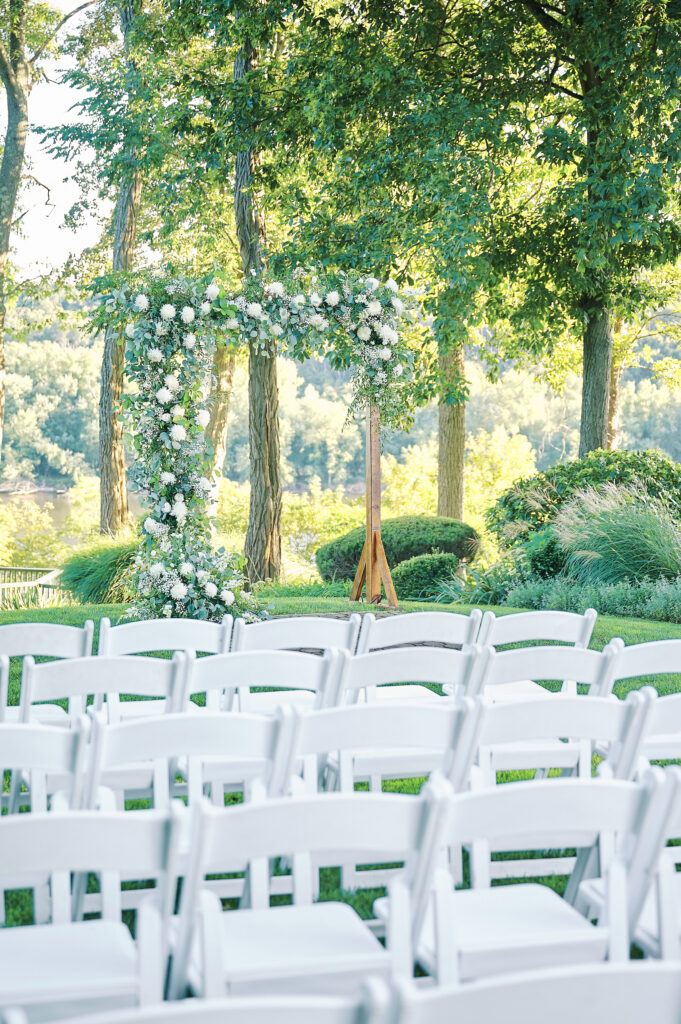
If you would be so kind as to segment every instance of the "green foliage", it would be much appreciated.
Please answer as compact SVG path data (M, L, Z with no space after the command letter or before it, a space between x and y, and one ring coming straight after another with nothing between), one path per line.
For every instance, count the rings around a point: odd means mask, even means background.
M624 580L632 582L660 578L673 579L681 575L681 523L663 500L649 496L641 485L624 485L606 484L597 489L591 487L582 489L559 511L554 523L558 543L569 553L567 575L581 582L612 583Z
M404 516L393 519L384 520L382 526L382 538L388 561L391 568L415 556L438 552L453 553L460 559L473 560L479 546L479 538L473 527L445 517ZM356 572L365 538L364 527L359 527L319 548L316 555L317 566L323 579L330 582L339 579L352 579Z
M565 570L567 563L567 555L560 543L553 528L548 527L530 535L520 549L524 557L528 569L531 574L541 578L549 578L557 576Z
M48 502L41 506L28 497L15 497L4 503L0 503L0 564L30 567L55 567L59 565L66 549L54 522L53 516L54 506Z
M663 497L681 516L681 467L665 456L652 450L638 452L598 450L590 453L583 459L558 464L543 472L517 482L498 499L486 515L487 526L500 540L511 544L521 542L531 533L552 522L561 507L574 496L577 491L587 486L597 487L606 483L626 484L640 483L651 497Z
M399 563L392 572L393 581L399 599L412 600L429 600L434 598L439 591L440 583L454 576L459 566L458 554L436 553L415 556Z
M561 578L553 580L535 578L522 580L508 590L503 603L514 608L561 610L582 613L591 606L601 615L627 616L663 622L681 623L681 576L673 579L646 580L634 583L625 581L613 584L603 583L584 584Z
M509 590L518 584L525 576L522 559L513 552L487 568L467 567L463 574L441 581L436 594L436 600L440 603L450 603L480 605L501 604L505 602Z
M134 599L131 577L133 566L139 543L137 539L122 541L103 541L77 552L65 562L60 582L62 587L83 603L117 603L128 602Z

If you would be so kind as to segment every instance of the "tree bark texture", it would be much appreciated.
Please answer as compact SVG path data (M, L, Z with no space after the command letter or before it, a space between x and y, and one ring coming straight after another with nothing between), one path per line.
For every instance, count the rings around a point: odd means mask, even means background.
M263 350L258 339L249 341L249 444L251 489L248 526L245 545L247 571L250 582L279 577L281 564L281 523L282 489L281 485L276 346L274 339L268 340ZM244 275L247 280L253 273L258 277L262 274L265 242L265 224L263 214L254 205L251 190L256 162L256 154L250 148L236 154L234 204L237 235ZM248 74L254 59L254 50L248 40L237 55L234 65L234 80L238 81Z
M123 337L115 330L106 330L102 360L99 411L100 520L100 533L114 535L128 524L129 514L123 437L122 400L124 387L125 349ZM132 268L142 187L142 177L138 168L121 181L114 217L114 230L112 264L113 271L129 272ZM133 3L120 3L119 11L124 43L127 47L134 20ZM130 163L134 164L134 154L130 153ZM134 70L130 63L129 71L131 78Z
M605 306L588 309L583 341L583 373L579 455L581 459L590 451L606 447L608 439L608 412L613 340L613 332L610 313Z
M211 474L214 478L222 474L226 455L226 425L230 404L236 360L235 356L226 346L218 346L215 352L212 371L215 382L211 396L212 402L210 419L206 432L206 437L213 450L211 469Z
M465 403L449 404L441 399L438 410L438 492L437 515L463 520L464 498L465 409ZM445 382L454 381L464 375L464 352L462 346L441 345L439 352L440 372Z
M12 0L10 7L11 30L9 37L9 54L3 47L0 56L0 77L6 93L7 126L0 170L0 456L1 460L4 426L6 370L5 355L5 324L7 305L8 264L11 235L22 174L28 129L28 100L33 83L30 66L25 54L25 0Z

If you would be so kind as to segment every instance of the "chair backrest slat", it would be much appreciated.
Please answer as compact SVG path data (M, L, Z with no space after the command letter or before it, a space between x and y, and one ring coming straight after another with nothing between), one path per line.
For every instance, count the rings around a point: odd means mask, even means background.
M241 617L235 621L231 647L232 651L297 650L316 650L339 649L354 653L360 628L361 617L355 613L346 618L333 618L318 616L283 616L260 622L247 624Z
M343 702L344 696L350 698L360 690L370 686L401 683L426 683L449 686L456 690L463 690L467 685L478 649L474 646L460 651L442 648L414 647L378 651L343 659L339 687L339 702Z
M230 700L234 693L239 693L239 706L241 711L248 711L251 686L275 689L302 689L314 692L318 695L317 704L335 700L337 683L338 655L335 650L327 650L323 656L283 650L259 650L255 651L238 651L203 659L189 658L187 677L188 693L220 691L227 696L226 707L230 707Z
M230 650L233 622L232 616L226 614L221 622L209 622L196 619L181 619L177 618L145 620L112 626L108 618L103 618L100 623L98 656L114 656L140 654L161 651L179 651L190 650L211 654L225 653Z
M377 619L373 613L368 613L363 616L357 648L357 654L363 654L379 649L418 643L438 643L461 647L476 643L482 616L479 609L473 609L469 615L447 612L433 611L390 615Z
M5 654L9 657L22 657L29 655L36 657L79 658L91 655L94 626L93 620L87 620L82 627L69 626L50 623L14 623L0 626L0 654Z
M477 642L481 645L500 646L515 643L528 643L536 641L550 641L582 647L588 647L597 616L595 609L589 609L582 615L569 612L544 610L514 613L497 617L494 612L486 612L482 620Z
M472 687L476 692L483 692L486 685L498 686L525 680L541 680L562 681L568 679L594 688L594 693L604 696L620 650L618 643L611 642L602 652L573 647L557 648L553 646L523 647L499 652L489 645L485 647L474 668Z

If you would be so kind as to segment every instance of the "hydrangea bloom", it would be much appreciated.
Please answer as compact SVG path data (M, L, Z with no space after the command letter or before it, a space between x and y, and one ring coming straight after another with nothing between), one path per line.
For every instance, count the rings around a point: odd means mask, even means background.
M265 290L270 296L275 297L280 297L285 294L285 290L284 285L280 282L271 282L265 286Z
M226 607L230 607L234 603L235 599L235 594L230 590L226 589L220 592L220 598Z
M178 377L174 374L166 374L164 378L164 382L166 387L170 390L176 392L179 388L179 382Z
M392 279L388 279L385 284L386 288L388 288L391 292L396 293L398 292L399 288L396 282Z
M337 290L331 290L326 294L325 298L326 304L331 307L335 307L340 301L340 296Z
M379 316L382 311L382 306L379 300L372 300L367 304L366 311L368 315L373 316Z
M156 348L149 349L147 354L149 362L156 364L163 361L163 354L160 349Z
M180 581L177 581L172 587L170 591L170 596L173 600L180 601L184 600L187 596L188 590L186 585Z
M160 578L165 572L165 566L161 563L155 563L150 566L149 573L154 579Z
M218 298L219 294L219 289L218 285L213 282L206 287L205 291L205 295L207 300L211 301L211 302Z
M134 303L134 308L138 311L143 312L149 310L149 299L145 294L141 293L136 296Z
M207 597L211 598L215 597L218 591L217 586L212 582L209 581L204 584L203 589Z
M125 330L125 335L130 339L134 338L135 334L135 325L131 322L126 325Z
M167 303L162 305L159 312L162 320L167 321L171 320L175 317L176 311L175 306L169 303Z
M174 473L167 471L165 471L160 474L160 480L162 484L167 485L175 483L176 477Z
M212 307L211 302L205 301L201 303L200 309L202 314L206 315L210 313Z
M196 419L196 423L201 429L205 429L208 425L210 421L210 414L206 409L202 409L197 412Z
M358 327L357 331L357 335L359 339L365 342L369 340L371 336L371 330L367 325L363 324Z
M186 432L185 427L180 424L174 424L170 429L170 435L171 439L175 442L181 442L186 440Z
M190 562L184 562L180 565L179 570L180 574L185 577L188 578L194 575L194 565Z
M184 347L188 350L192 350L195 346L196 342L196 335L193 333L189 333L184 336L183 343Z
M172 401L173 397L173 393L166 387L161 387L156 393L156 399L160 404L164 405Z
M190 324L194 321L195 317L195 312L193 308L189 306L184 306L181 311L181 319L184 324Z
M262 307L260 303L256 302L247 303L246 310L247 315L253 318L260 318L262 314Z

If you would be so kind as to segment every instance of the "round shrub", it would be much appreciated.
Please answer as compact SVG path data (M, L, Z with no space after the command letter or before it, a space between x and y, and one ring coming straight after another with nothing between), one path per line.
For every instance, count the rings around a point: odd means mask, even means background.
M391 568L415 556L437 552L443 552L455 555L459 559L473 560L480 544L478 535L473 528L456 520L444 517L414 516L404 516L385 520L382 525L382 538L388 562ZM326 581L353 579L356 572L365 538L365 527L358 527L320 547L316 554L316 561L321 576Z
M568 553L562 548L552 527L547 527L530 535L520 550L524 554L528 570L531 575L541 578L552 578L557 576L565 570L568 560Z
M668 457L656 451L617 451L597 450L588 454L585 458L557 464L545 471L518 481L500 496L486 514L487 527L502 541L513 544L524 541L530 533L540 530L554 519L559 509L579 490L588 486L596 487L606 483L642 485L651 497L664 498L674 513L681 517L681 466Z
M399 599L408 600L430 599L436 597L440 591L443 581L452 579L459 565L458 555L449 553L438 553L415 556L397 565L392 573L394 585Z

